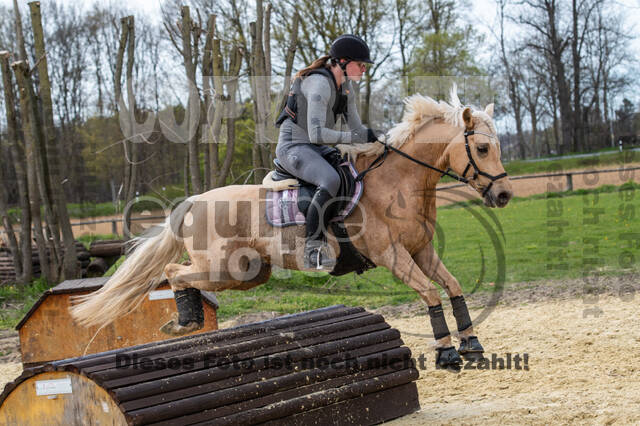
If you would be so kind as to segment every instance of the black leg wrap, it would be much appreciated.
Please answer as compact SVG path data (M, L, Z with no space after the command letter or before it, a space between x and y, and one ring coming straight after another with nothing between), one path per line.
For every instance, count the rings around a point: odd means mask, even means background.
M204 315L202 301L202 297L199 289L193 288L189 288L182 290L174 291L175 298L178 315L178 325L185 326L192 322L200 324L204 324Z
M472 323L466 303L463 294L459 296L455 296L450 299L453 311L453 314L456 320L457 326L459 332L463 331L472 326Z
M435 339L438 340L451 334L446 323L441 303L440 305L434 306L428 308L430 319L434 334Z

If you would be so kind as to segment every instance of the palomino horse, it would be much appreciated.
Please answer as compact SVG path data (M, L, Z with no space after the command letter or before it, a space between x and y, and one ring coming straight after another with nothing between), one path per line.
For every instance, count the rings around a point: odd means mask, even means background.
M344 221L355 247L377 265L386 267L397 277L416 291L427 304L436 342L436 364L441 367L454 367L462 362L457 353L473 358L482 356L483 349L475 335L460 284L440 260L432 244L436 218L435 188L444 170L451 169L480 194L488 207L504 207L512 196L511 186L500 160L501 152L492 118L493 103L481 111L462 106L453 87L449 103L415 95L407 99L403 120L389 131L387 144L391 149L383 163L364 177L364 190L358 209ZM84 326L106 324L132 310L161 282L163 272L174 291L192 288L214 291L250 288L268 281L272 265L287 269L303 269L304 226L274 228L267 224L264 213L264 188L260 184L222 187L189 198L175 208L168 219L154 234L136 238L133 243L134 250L101 290L82 297L72 309L73 316ZM354 158L357 170L365 170L385 148L382 143L339 146L340 151ZM454 347L443 313L439 293L431 280L443 287L450 298L461 344L457 352ZM186 249L191 261L190 265L176 264ZM398 203L404 206L402 218L392 214ZM337 252L338 243L330 238L330 247Z

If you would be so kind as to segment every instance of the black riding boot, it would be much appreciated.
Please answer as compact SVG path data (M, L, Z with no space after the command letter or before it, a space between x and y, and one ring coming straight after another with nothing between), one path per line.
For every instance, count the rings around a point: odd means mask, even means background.
M304 264L305 268L311 268L331 270L335 266L336 260L330 255L328 246L325 241L323 232L327 232L328 227L328 223L331 218L332 207L329 204L332 198L331 194L323 188L318 188L314 194L306 215L306 241L304 254L305 256ZM324 211L324 215L320 213Z

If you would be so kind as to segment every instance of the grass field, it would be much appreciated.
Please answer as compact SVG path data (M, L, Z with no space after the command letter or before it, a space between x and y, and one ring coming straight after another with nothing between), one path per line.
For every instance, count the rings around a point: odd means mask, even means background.
M573 169L588 168L600 166L612 166L612 168L626 164L640 161L640 152L636 151L613 151L611 152L605 151L596 156L579 158L561 158L535 162L517 161L512 161L505 164L505 169L511 176L524 175L545 172L550 173Z
M435 242L443 262L460 282L467 293L475 291L494 291L504 283L542 281L551 279L572 278L598 274L611 275L640 270L640 229L635 214L640 211L640 185L629 183L619 187L607 186L589 191L542 195L516 200L503 209L488 209L474 203L442 207L438 214L439 236ZM399 304L417 300L417 294L383 268L377 268L358 276L354 274L333 278L326 274L315 274L287 271L276 271L268 283L248 291L228 291L219 293L220 309L219 314L221 321L237 314L259 311L293 312L340 303L370 307ZM39 281L23 290L6 286L0 288L0 303L10 306L18 300L27 305L20 309L4 309L0 315L0 327L12 327L46 286Z

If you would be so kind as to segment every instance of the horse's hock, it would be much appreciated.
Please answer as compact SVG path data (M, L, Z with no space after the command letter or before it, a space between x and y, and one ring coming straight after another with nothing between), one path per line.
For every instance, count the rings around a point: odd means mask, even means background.
M44 418L47 424L193 424L203 422L216 424L375 424L419 410L417 389L414 381L419 377L409 349L403 345L399 332L388 325L382 316L370 313L361 308L340 305L232 328L54 362L29 369L13 382L8 384L0 396L0 424L42 424Z
M130 314L117 319L103 329L97 326L86 328L75 323L69 311L74 296L88 294L101 288L109 277L99 277L65 281L45 292L18 324L16 328L19 332L22 361L25 367L65 358L75 357L167 339L167 335L163 334L159 329L171 316L176 310L174 295L168 284L162 284L154 291ZM199 331L210 331L218 328L216 314L218 303L213 293L203 291L204 329Z

